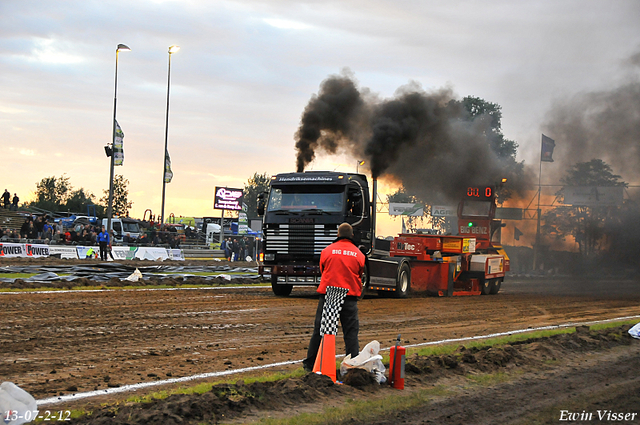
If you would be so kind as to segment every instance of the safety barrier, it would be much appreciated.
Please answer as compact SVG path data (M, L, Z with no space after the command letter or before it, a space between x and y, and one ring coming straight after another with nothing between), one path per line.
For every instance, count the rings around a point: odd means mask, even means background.
M40 244L0 243L0 258L31 257L37 258L54 256L65 259L76 259L99 258L99 247L95 246L64 246ZM114 246L111 251L115 260L130 260L134 259L149 260L185 260L185 255L181 249L170 249L159 247L138 247Z

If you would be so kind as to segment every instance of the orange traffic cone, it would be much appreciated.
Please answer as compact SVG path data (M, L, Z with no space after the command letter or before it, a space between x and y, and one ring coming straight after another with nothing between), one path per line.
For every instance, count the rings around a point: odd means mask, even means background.
M322 338L317 356L313 368L313 372L321 374L330 377L334 383L336 380L336 368L335 345L335 335L331 334L325 334Z

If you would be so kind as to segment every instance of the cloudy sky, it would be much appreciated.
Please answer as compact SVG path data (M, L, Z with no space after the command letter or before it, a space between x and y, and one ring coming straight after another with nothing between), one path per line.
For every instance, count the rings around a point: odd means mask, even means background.
M109 164L103 146L110 141L113 111L115 47L122 42L132 49L119 55L117 118L125 134L125 164L115 170L129 180L129 196L133 203L132 216L140 217L147 208L159 214L161 202L167 83L168 47L176 43L182 49L172 56L169 131L169 149L175 178L167 187L165 214L192 216L211 216L214 186L241 187L254 172L273 174L295 170L294 136L304 107L326 77L348 68L360 84L383 98L392 96L398 87L414 81L427 90L449 87L460 97L474 95L499 104L503 109L503 133L520 144L518 159L537 165L541 134L553 105L584 93L606 91L621 85L639 70L628 66L640 49L640 3L636 0L601 1L569 0L400 1L368 0L315 1L93 0L1 0L0 5L0 134L3 170L0 186L28 201L41 178L66 174L75 188L83 187L99 197L108 186ZM343 157L321 157L312 164L313 169L355 170L355 160ZM563 155L561 141L557 140L559 155Z

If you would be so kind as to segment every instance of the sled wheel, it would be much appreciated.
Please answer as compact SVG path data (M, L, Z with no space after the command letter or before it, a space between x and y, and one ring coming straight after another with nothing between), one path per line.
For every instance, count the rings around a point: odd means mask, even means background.
M504 279L495 279L492 286L490 293L493 295L498 294L501 288L501 284L503 280Z
M484 278L480 280L481 290L481 294L484 295L490 295L493 284L492 286L492 280L490 279L484 279Z

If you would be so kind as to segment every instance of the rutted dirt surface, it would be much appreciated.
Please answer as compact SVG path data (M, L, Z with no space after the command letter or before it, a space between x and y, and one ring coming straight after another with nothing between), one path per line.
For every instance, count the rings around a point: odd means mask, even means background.
M15 382L38 399L133 384L303 359L310 336L317 299L312 288L296 288L289 298L274 297L269 288L254 287L234 288L44 293L0 294L0 380ZM619 339L585 333L576 335L580 340L552 346L539 342L520 347L489 353L459 353L455 368L445 359L410 359L406 393L433 385L438 379L460 379L465 374L522 368L524 375L515 382L496 386L497 394L483 395L472 389L437 400L397 418L381 418L381 423L424 423L433 409L439 414L450 411L449 416L433 416L432 423L497 423L490 418L499 417L502 423L516 422L534 411L528 410L500 416L491 400L504 397L506 405L560 402L559 393L590 397L594 394L626 394L620 388L634 388L638 395L638 344L618 329ZM567 278L541 279L511 279L497 296L434 298L418 296L402 300L372 296L359 303L361 346L376 338L387 349L400 332L405 345L535 327L640 315L640 282L628 280L602 280ZM272 385L259 384L222 387L202 396L210 406L221 406L218 413L196 412L198 404L188 396L174 396L145 410L145 421L121 423L192 423L226 421L220 414L242 410L253 420L269 415L288 415L325 405L337 395L360 398L363 390L345 386L332 386L313 375ZM99 403L121 401L132 394L124 393L50 406L57 411L75 407L95 408ZM251 395L263 390L275 398L271 403L250 403ZM395 390L368 386L364 394L379 394ZM298 363L269 369L269 373L300 368ZM611 380L609 387L600 379L586 374L594 371ZM337 353L344 352L340 333L337 339ZM314 397L318 400L314 405L303 404ZM117 423L105 415L103 423ZM627 411L640 411L637 403Z

